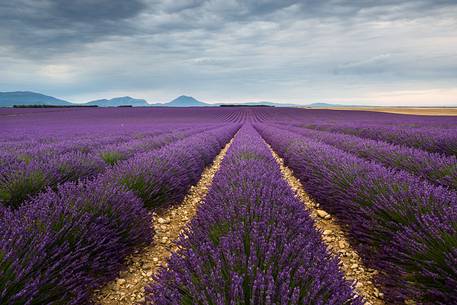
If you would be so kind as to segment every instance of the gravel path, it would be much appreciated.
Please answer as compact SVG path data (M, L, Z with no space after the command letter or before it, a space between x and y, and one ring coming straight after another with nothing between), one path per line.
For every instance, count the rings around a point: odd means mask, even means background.
M154 240L152 244L138 251L133 255L127 258L126 264L127 268L120 272L119 276L115 281L111 282L99 290L96 290L94 296L94 302L98 304L114 305L115 304L132 304L144 302L144 287L152 281L152 275L159 270L160 266L165 266L172 252L176 251L177 249L173 242L178 238L183 229L189 222L195 214L200 203L205 197L211 185L214 175L218 170L223 159L228 149L233 142L233 138L221 151L210 166L205 169L197 185L192 187L182 203L171 208L151 213L152 222L151 226L155 227L155 233Z
M283 176L297 196L305 205L311 217L314 221L315 227L322 232L322 238L330 253L339 257L341 270L344 272L346 280L354 281L356 293L366 299L366 305L380 305L384 304L382 291L373 284L373 277L376 273L376 270L364 267L362 261L357 253L352 249L344 232L333 217L325 211L319 207L319 204L313 201L304 190L299 180L293 174L292 170L285 166L283 159L278 156L267 143L280 168Z

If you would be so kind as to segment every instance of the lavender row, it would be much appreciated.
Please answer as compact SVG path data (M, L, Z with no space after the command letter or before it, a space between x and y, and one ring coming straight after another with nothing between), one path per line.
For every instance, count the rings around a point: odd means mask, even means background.
M103 181L107 184L113 184L125 186L142 199L145 206L151 208L168 205L182 200L191 185L197 182L204 168L209 165L222 148L233 136L240 126L236 124L229 124L225 126L204 132L184 139L161 149L140 154L109 169L104 174Z
M337 125L319 124L317 125L305 125L305 127L320 130L336 132L353 135L365 138L384 141L395 144L405 145L425 150L430 152L443 154L451 156L457 156L457 134L455 129L440 129L424 128L408 129L403 127L378 125L372 126L366 126L357 124L347 125Z
M125 143L118 143L104 146L97 149L94 153L100 156L108 164L112 165L122 160L126 160L136 154L147 152L161 147L169 143L172 143L192 135L196 134L220 127L222 125L218 125L214 126L202 126L186 129L179 129L164 133L148 139L135 139Z
M38 167L54 162L66 155L73 157L78 156L89 159L101 161L100 159L110 164L110 149L129 147L135 143L139 143L155 142L161 134L163 136L174 131L169 127L167 128L158 128L153 132L140 135L135 133L128 135L120 135L115 132L105 135L105 137L97 136L90 139L82 139L72 135L67 135L65 140L61 140L57 142L36 143L31 146L28 144L22 148L10 149L0 144L0 167L3 175L17 171L21 171L31 163L33 163L29 166ZM122 155L116 154L119 157ZM116 151L111 152L116 153Z
M16 159L4 164L0 168L0 203L11 206L16 207L21 204L24 200L42 191L47 187L55 188L59 184L69 181L73 181L94 176L104 171L111 165L115 164L121 160L125 160L137 154L141 154L161 147L197 133L205 129L199 128L195 128L184 132L177 132L169 134L159 135L146 141L138 140L134 146L131 141L119 146L106 146L89 154L81 152L70 152L41 160L33 160L29 161Z
M87 154L102 150L106 147L120 145L128 146L131 143L135 143L135 141L148 141L158 136L170 133L184 131L192 128L178 128L170 126L157 127L153 131L142 133L134 133L122 135L115 132L109 134L94 136L86 138L82 138L75 135L66 135L65 139L60 139L56 141L45 141L38 143L31 143L25 142L14 145L1 144L0 165L12 160L16 160L28 162L35 160L45 160L57 155L74 152L81 152Z
M281 128L328 144L363 158L381 163L386 166L405 170L420 177L427 179L431 182L440 185L447 186L457 191L457 158L454 156L445 156L441 154L427 152L423 150L401 145L390 144L383 141L366 139L355 136L329 132L292 127L286 127L283 125L274 125Z
M13 211L0 206L0 305L21 304L90 304L91 290L115 278L122 266L123 259L136 248L151 242L153 232L150 227L150 219L147 211L135 194L118 187L108 186L97 180L84 183L67 183L58 187L56 192L50 190L42 194Z
M353 295L351 284L344 280L336 259L329 255L302 203L297 200L288 185L282 178L279 168L267 147L253 128L249 125L245 125L238 134L224 159L207 196L184 235L179 239L180 251L172 255L166 269L161 270L154 283L147 287L147 303L156 304L362 304L361 300Z
M413 300L420 303L432 304L453 304L457 302L457 250L457 196L455 192L431 184L403 171L394 171L344 152L336 148L293 133L264 125L259 125L258 130L262 135L285 160L302 182L306 190L323 206L338 218L347 228L354 245L369 266L376 268L380 271L378 280L384 287L388 301L395 304Z
M0 140L0 146L5 149L23 149L30 148L37 145L58 144L68 141L70 136L73 140L77 139L79 141L89 141L89 145L97 139L106 143L118 141L125 139L127 140L132 137L142 137L156 134L167 130L171 130L177 126L166 124L161 125L137 126L133 126L129 128L120 128L114 124L110 130L98 130L92 127L92 130L80 131L78 129L66 130L58 132L53 129L44 129L38 134L33 133L28 130L13 130L9 136L7 135Z

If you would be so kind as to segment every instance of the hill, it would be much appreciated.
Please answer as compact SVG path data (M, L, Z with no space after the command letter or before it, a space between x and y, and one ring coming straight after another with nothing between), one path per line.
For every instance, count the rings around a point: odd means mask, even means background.
M145 101L147 100L141 99L136 99L129 96L125 96L123 97L118 97L110 99L102 99L91 101L86 103L86 105L96 105L100 107L116 107L120 106L131 105L136 107L143 106L151 106L150 104Z
M0 107L11 107L15 105L20 105L24 106L29 105L41 105L64 106L69 106L74 105L67 101L50 96L34 92L26 91L16 91L14 92L0 92Z
M199 101L194 98L190 96L187 96L183 95L167 103L161 104L155 104L159 106L172 107L199 107L214 106L218 106L209 104Z

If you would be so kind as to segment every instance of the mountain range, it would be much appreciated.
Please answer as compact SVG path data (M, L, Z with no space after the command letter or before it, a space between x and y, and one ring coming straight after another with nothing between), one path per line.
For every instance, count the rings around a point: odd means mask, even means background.
M138 107L211 107L223 105L235 105L224 103L211 104L200 101L190 96L182 95L171 101L166 103L154 103L152 104L143 99L138 99L128 96L112 98L113 99L103 99L95 100L84 103L74 103L39 93L28 91L17 91L15 92L0 92L0 107L12 107L16 105L26 106L31 105L69 106L81 105L105 107L131 106ZM236 103L236 105L251 106L264 106L287 107L300 107L319 108L340 107L344 107L344 105L321 103L315 103L307 105L289 104L277 103L265 101L258 102L254 102Z

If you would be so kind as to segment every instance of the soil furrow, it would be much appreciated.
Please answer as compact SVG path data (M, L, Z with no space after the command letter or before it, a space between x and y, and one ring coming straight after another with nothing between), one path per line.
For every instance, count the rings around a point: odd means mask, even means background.
M158 271L161 266L166 266L169 256L178 249L174 242L195 214L199 205L205 197L212 183L213 178L220 167L222 161L227 151L236 135L232 139L221 151L210 166L205 169L197 185L192 186L182 203L167 209L159 210L151 214L152 221L151 226L155 228L155 234L153 243L127 258L126 263L127 268L119 273L119 277L95 292L94 297L94 302L98 304L112 305L117 304L132 304L143 302L145 297L144 287L152 281L152 276Z

